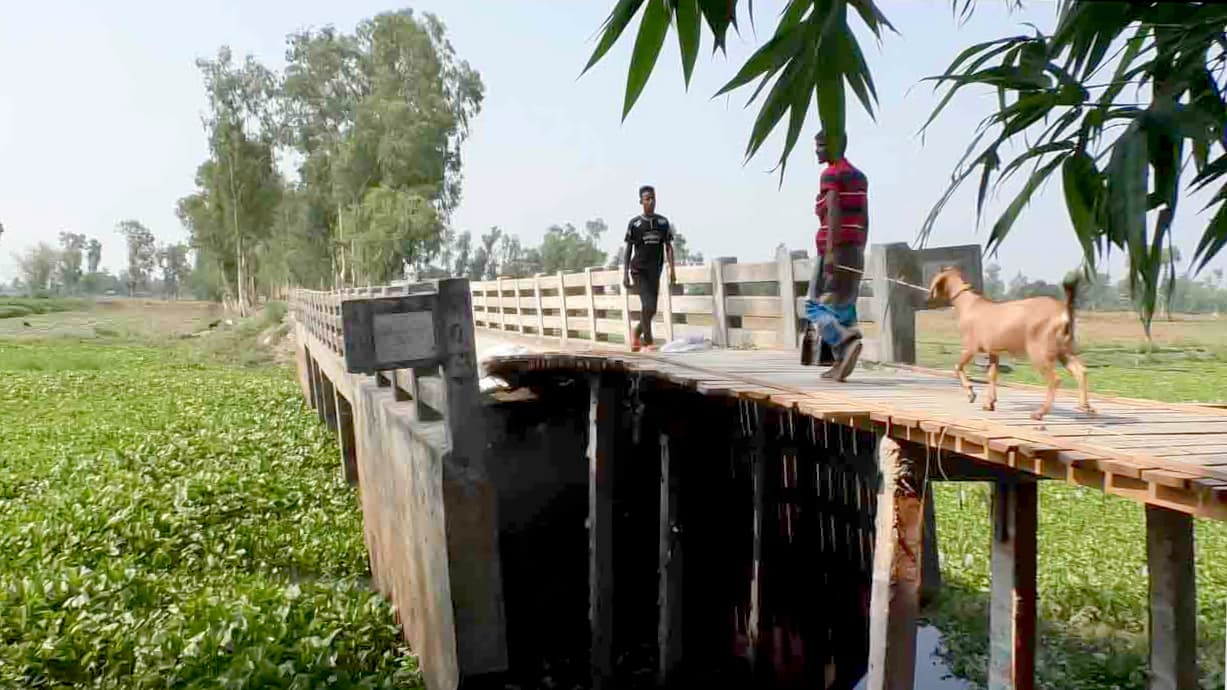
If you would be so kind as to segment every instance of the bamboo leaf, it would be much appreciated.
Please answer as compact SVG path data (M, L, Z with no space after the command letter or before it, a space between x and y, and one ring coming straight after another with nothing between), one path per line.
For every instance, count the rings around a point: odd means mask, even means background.
M843 75L840 65L841 59L840 45L835 37L841 26L846 26L846 7L837 4L832 10L824 27L818 47L816 90L819 116L831 155L835 160L843 156L846 143L845 129L846 106Z
M996 151L996 143L985 152L981 158L982 162L982 173L977 195L976 215L978 223L982 213L983 203L987 194L988 185L994 170L996 170L1000 163L1000 159Z
M684 82L688 89L697 56L700 43L701 21L697 0L676 0L675 18L676 20L680 54L682 62Z
M1067 141L1060 141L1047 144L1033 148L1011 161L1001 172L1000 182L1004 182L1025 163L1030 160L1057 152L1072 152L1075 148L1075 143Z
M670 11L667 0L648 0L649 4L645 10L631 58L627 81L626 94L622 116L624 121L645 86L657 60L669 27Z
M786 28L782 25L775 35L748 58L736 75L714 95L720 96L742 86L763 74L776 71L797 55L807 43L812 43L816 29L812 21L801 24L794 23Z
M953 81L962 76L954 72L972 54L987 47L997 45L994 49L989 51L967 67L967 73L973 73L983 64L994 57L1009 49L1019 40L1026 40L1020 37L982 43L967 50L954 61L944 74L924 79L923 81L936 81L935 89L940 87L943 82ZM969 82L956 81L954 85L946 94L935 108L921 128L923 132L944 109L958 91Z
M1063 164L1063 187L1067 210L1076 235L1083 248L1085 259L1093 270L1097 257L1097 241L1100 231L1095 210L1103 190L1102 178L1093 161L1086 153L1080 151L1067 158Z
M1227 244L1227 203L1223 203L1219 208L1207 226L1195 252L1193 263L1197 266L1196 270L1200 272ZM1220 196L1224 196L1227 191L1227 186L1220 192Z
M861 17L863 22L867 25L877 38L881 38L881 27L885 27L898 35L898 30L889 21L872 0L847 0L848 4L852 6L858 13Z
M734 23L736 8L736 3L728 0L698 0L700 10L714 37L713 53L716 50L725 51L727 31L729 26Z
M756 118L746 150L746 159L752 158L787 110L799 82L798 75L802 71L803 63L797 59L787 65L768 94Z
M1050 161L1035 171L1025 184L1023 188L995 223L986 244L985 252L994 251L1007 236L1018 216L1030 200L1034 193L1047 177L1067 158L1069 154L1063 154Z
M604 28L597 46L581 74L585 73L602 58L617 41L631 20L645 0L619 0L604 23Z

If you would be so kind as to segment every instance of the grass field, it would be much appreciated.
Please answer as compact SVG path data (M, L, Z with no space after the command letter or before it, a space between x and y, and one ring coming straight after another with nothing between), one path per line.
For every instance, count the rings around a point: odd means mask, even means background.
M1144 510L1137 504L1082 488L1047 481L1040 488L1038 585L1041 622L1039 672L1042 688L1145 688L1147 593ZM1173 322L1155 320L1153 348L1146 347L1142 329L1132 314L1081 313L1077 316L1077 331L1093 392L1170 401L1219 401L1227 397L1227 319L1182 316ZM986 484L934 485L942 568L947 587L942 598L926 615L942 632L948 648L947 660L954 672L982 683L987 665L987 594L989 583L990 496ZM1223 688L1225 605L1227 601L1227 525L1198 520L1196 534L1200 653L1203 688ZM957 334L953 312L931 311L918 314L918 358L923 366L952 367L958 357ZM1037 384L1041 382L1026 362L1015 362L1015 370L1001 380ZM1066 373L1063 383L1072 387L1072 380Z
M177 339L215 318L209 305L128 303L46 317L0 341L0 645L0 687L187 688L418 687L417 663L404 649L388 605L368 589L366 554L354 494L339 476L336 442L304 406L296 381L285 368L230 365L255 348L252 341L270 328L259 320L204 339Z
M405 654L387 605L368 591L360 517L353 495L340 478L335 441L306 409L288 368L269 366L285 360L276 314L229 326L209 304L110 300L86 309L0 320L0 687L373 687L413 687L419 682L413 657ZM1147 620L1143 512L1132 503L1083 489L1047 482L1041 488L1040 536L1041 688L1144 688ZM1141 331L1130 315L1083 314L1078 324L1094 391L1172 400L1217 400L1227 382L1227 322L1207 318L1155 323L1155 352L1138 347ZM986 666L989 521L987 486L938 484L936 494L945 593L925 614L944 634L949 665L961 675L982 682ZM1197 526L1200 658L1205 687L1222 687L1227 525L1200 521ZM923 312L919 320L921 364L949 367L957 355L952 313ZM1006 380L1037 382L1024 362Z

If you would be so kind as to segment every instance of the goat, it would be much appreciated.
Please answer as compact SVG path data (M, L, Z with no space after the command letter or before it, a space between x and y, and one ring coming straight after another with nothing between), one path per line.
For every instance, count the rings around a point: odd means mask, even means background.
M1007 352L1016 357L1027 356L1036 370L1047 382L1047 395L1042 407L1032 414L1033 419L1039 420L1050 411L1060 380L1056 370L1057 361L1066 366L1079 385L1079 409L1088 414L1095 414L1088 398L1086 368L1076 355L1074 339L1074 301L1077 279L1067 280L1064 285L1065 301L1043 296L1000 302L995 302L975 293L957 268L944 268L931 281L929 300L943 298L952 304L957 315L962 347L960 358L955 370L972 403L977 397L964 368L979 352L989 356L989 394L982 408L993 412L997 398L998 360L1000 352Z

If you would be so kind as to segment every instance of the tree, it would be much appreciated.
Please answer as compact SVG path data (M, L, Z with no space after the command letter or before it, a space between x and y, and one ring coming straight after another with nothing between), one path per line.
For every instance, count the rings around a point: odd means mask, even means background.
M1161 249L1171 245L1170 229L1182 191L1218 184L1217 210L1204 229L1194 259L1200 270L1227 245L1227 145L1223 136L1227 112L1221 67L1221 40L1227 21L1227 6L1214 3L1138 3L1061 0L1055 31L984 42L962 51L936 83L949 89L929 119L932 123L960 88L976 84L996 89L998 106L975 134L946 194L939 200L920 230L922 243L955 189L979 169L978 213L988 190L1028 164L1033 172L994 225L986 247L990 251L1004 239L1041 183L1060 168L1067 209L1089 273L1114 246L1129 257L1128 283L1148 335L1161 279L1174 282L1174 266L1161 262ZM872 0L788 0L771 37L751 55L719 94L758 82L750 101L763 99L746 148L749 159L786 115L788 124L778 167L783 175L785 158L795 145L813 99L833 154L841 154L845 139L845 93L849 87L871 116L877 98L871 74L847 19L851 8L877 38L891 25ZM729 27L738 30L739 8L752 2L685 0L617 0L585 71L607 54L641 8L643 13L630 62L622 115L625 119L648 81L670 27L676 25L685 83L689 85L705 20L717 47L722 50ZM1002 166L1001 146L1022 140L1015 159ZM1189 152L1198 174L1187 184L1180 179ZM974 0L961 1L964 16L975 8ZM1153 228L1147 228L1147 211L1156 211ZM1099 74L1115 61L1112 77Z
M204 243L209 251L227 251L233 255L234 276L235 296L238 313L245 316L255 299L258 247L268 239L283 185L275 166L273 145L278 132L272 105L277 88L276 76L248 55L241 65L234 62L230 48L222 46L216 60L197 60L209 98L209 113L204 122L209 141L210 158L197 172L197 182L205 205L213 208L212 222L203 226L217 236Z
M547 230L538 253L541 264L541 272L550 273L580 271L588 267L600 267L606 259L606 252L599 248L600 237L609 229L602 218L586 221L582 234L570 222L562 226L553 225Z
M30 295L44 294L51 289L50 281L59 260L59 252L45 243L41 242L33 247L28 247L22 255L14 254L25 286Z
M404 265L422 266L445 247L445 227L460 196L460 147L468 134L468 121L479 112L484 90L478 75L467 63L457 60L441 23L430 13L418 18L410 10L380 14L359 24L351 36L329 28L289 36L282 105L287 117L286 139L304 156L299 175L315 219L326 228L334 250L338 283L366 282ZM393 221L387 213L393 209L413 209L412 218ZM433 208L433 220L424 210Z
M102 254L102 245L97 239L92 238L88 241L87 248L88 273L93 274L98 272Z
M86 237L82 234L63 231L58 234L61 250L58 255L57 274L61 285L70 294L76 292L82 277L83 250L86 245Z
M496 226L492 226L489 232L483 234L481 238L482 245L477 249L469 275L476 273L476 279L491 280L498 276L498 254L495 246L503 236L502 230Z
M1000 300L1005 298L1006 292L1005 285L1000 276L1001 268L998 264L992 263L985 268L984 287L984 292L987 297L994 300Z
M134 295L137 290L147 288L157 259L156 242L152 232L137 220L126 220L119 223L117 231L126 237L128 252L127 277L126 285L129 296Z
M182 243L164 244L157 250L157 262L162 271L162 284L165 297L173 299L178 299L183 285L188 279L190 271L188 260L188 247Z

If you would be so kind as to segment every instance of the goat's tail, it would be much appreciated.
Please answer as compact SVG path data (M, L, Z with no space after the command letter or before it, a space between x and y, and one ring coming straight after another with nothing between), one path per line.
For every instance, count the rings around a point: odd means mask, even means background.
M1066 335L1072 344L1074 336L1074 306L1077 289L1080 281L1080 277L1076 273L1066 279L1063 283L1063 287L1065 295L1066 317Z

